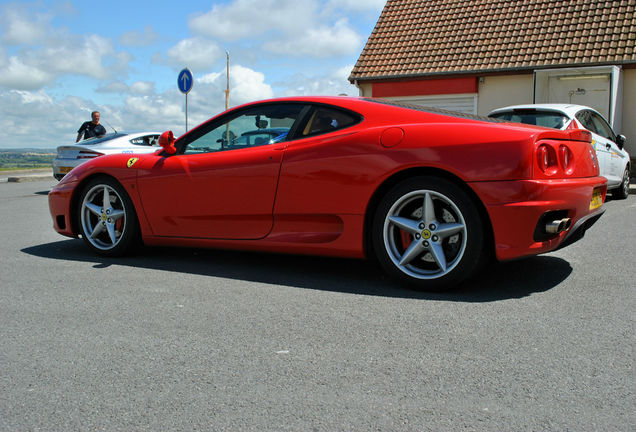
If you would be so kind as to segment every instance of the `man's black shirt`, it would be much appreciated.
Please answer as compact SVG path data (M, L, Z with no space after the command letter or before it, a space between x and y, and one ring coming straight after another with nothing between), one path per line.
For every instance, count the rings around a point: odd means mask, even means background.
M106 129L100 124L95 124L91 121L87 121L82 124L78 131L78 134L84 132L84 139L101 136L106 134Z

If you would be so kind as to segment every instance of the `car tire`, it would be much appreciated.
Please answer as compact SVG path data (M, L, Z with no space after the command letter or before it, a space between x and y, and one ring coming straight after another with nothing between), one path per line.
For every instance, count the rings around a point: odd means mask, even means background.
M132 201L122 186L116 181L109 177L100 177L90 181L83 189L78 202L77 215L81 236L89 247L98 254L112 257L125 255L133 251L139 243L139 226Z
M428 176L418 176L401 182L392 188L382 199L375 213L372 236L374 251L381 265L389 275L412 288L424 291L444 291L454 287L474 274L486 260L484 225L475 204L468 194L455 184L445 179Z
M624 172L622 181L620 185L617 189L612 190L612 197L615 199L625 199L629 196L630 176L630 170L627 166Z

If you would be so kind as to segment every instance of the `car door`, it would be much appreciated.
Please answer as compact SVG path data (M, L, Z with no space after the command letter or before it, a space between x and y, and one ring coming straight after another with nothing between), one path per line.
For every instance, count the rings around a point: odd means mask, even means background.
M620 160L621 153L616 143L616 136L611 128L601 115L591 110L584 110L577 113L576 117L582 124L587 129L593 134L593 145L599 159L600 169L600 174L608 179L608 187L612 187L622 183L623 167Z
M257 239L265 237L271 229L273 221L272 214L281 162L287 142L285 136L276 140L252 140L244 139L260 129L276 126L289 131L303 108L300 104L281 106L266 105L231 114L220 120L206 123L177 141L178 154L161 158L149 169L139 171L138 185L146 216L155 236L227 239Z

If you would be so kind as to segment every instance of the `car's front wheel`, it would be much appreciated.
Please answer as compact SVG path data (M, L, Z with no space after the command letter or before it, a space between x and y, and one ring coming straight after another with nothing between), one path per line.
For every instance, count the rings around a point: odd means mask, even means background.
M629 167L626 167L623 176L620 186L612 191L612 197L616 199L626 199L629 194L630 172Z
M78 218L81 235L90 248L99 254L109 256L120 256L129 252L137 245L139 237L138 223L131 199L121 185L112 178L102 177L90 181L84 188L80 197L78 209Z
M488 252L484 250L485 240L483 223L473 201L462 189L453 183L441 178L425 176L411 178L400 183L388 192L379 204L374 219L372 236L375 253L382 266L390 275L414 288L427 291L441 291L451 288L471 276L479 267Z

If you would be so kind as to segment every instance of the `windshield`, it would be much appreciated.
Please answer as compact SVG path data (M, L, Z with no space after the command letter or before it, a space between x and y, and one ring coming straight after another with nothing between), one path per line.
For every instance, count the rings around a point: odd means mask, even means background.
M562 129L566 124L568 120L567 116L559 112L533 109L517 109L512 111L508 111L491 114L489 117L513 122L541 126L551 128Z

